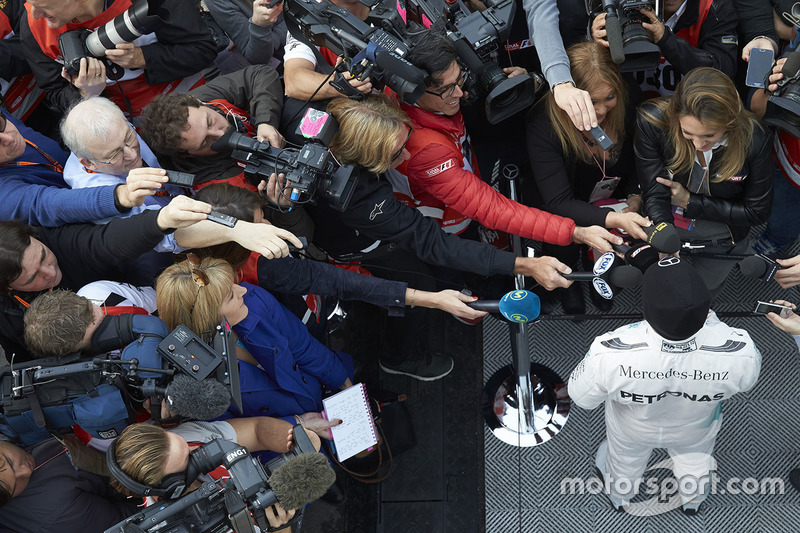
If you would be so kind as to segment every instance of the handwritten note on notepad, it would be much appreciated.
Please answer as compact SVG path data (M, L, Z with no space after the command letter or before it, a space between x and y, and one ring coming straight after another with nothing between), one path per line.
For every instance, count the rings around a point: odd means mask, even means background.
M377 434L369 404L368 396L364 383L359 383L323 400L327 420L342 419L342 424L331 428L334 443L339 461L343 461L377 444Z

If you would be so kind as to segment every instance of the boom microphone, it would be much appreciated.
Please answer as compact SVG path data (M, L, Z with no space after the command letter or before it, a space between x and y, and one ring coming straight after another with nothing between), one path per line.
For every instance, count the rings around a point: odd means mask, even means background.
M319 453L303 453L288 460L273 471L269 479L269 483L278 501L284 509L301 509L307 504L323 496L336 480L336 475L323 454Z
M500 313L503 317L512 322L525 323L536 319L540 313L540 298L535 294L526 290L517 290L506 293L500 300L480 300L468 303L466 304L471 308L492 313Z
M647 243L652 245L658 251L663 253L672 254L678 252L681 246L680 238L674 226L665 222L660 223L642 228L647 235Z
M199 381L185 374L179 374L166 386L165 397L166 403L170 410L179 415L198 420L208 420L223 415L230 405L230 394L225 385L213 378L209 378Z
M761 254L757 254L752 256L747 257L738 263L741 273L748 277L761 279L764 283L772 280L777 270L781 268L777 262L766 256Z
M620 65L625 61L625 57L623 49L623 44L622 31L618 14L616 8L615 3L607 0L603 0L602 7L606 14L606 22L607 38L610 54L615 64Z

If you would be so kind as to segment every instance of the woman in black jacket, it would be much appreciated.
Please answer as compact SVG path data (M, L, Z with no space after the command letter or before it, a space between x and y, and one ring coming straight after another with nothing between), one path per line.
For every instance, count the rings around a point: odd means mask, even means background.
M675 224L682 241L691 245L689 249L706 253L743 253L748 247L748 234L751 227L765 221L769 215L772 201L771 136L743 106L731 79L716 69L703 67L690 71L678 85L672 97L649 102L641 107L634 147L646 214L655 223L667 222ZM735 262L728 260L686 254L697 269L714 296L718 293Z

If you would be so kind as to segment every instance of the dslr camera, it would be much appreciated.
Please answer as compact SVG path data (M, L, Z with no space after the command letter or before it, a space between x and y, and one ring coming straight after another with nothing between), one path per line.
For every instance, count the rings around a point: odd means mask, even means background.
M137 0L128 10L114 18L96 30L80 29L65 32L60 35L58 41L59 47L67 74L74 77L80 72L80 60L85 57L104 58L106 50L114 49L118 43L131 42L142 35L150 33L163 24L170 14L169 10L160 6L160 0L154 1L154 5L150 5L147 0ZM111 74L119 70L118 66L110 67L107 63L107 71ZM110 74L109 78L116 79Z

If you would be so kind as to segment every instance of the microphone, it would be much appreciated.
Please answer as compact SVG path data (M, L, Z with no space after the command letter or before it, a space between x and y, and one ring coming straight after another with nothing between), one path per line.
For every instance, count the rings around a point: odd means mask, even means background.
M319 453L301 453L300 455L290 458L274 470L269 478L269 484L282 507L288 510L293 509L302 509L306 504L318 499L323 496L336 480L336 475L323 454Z
M650 244L659 252L670 254L677 253L681 246L681 242L676 229L672 224L664 222L642 228L647 235L647 243Z
M628 265L635 267L643 273L651 266L659 261L659 253L652 245L645 243L640 243L634 246L620 245L612 245L613 249L618 252L623 253L625 261Z
M166 403L170 410L179 415L198 420L208 420L223 415L230 405L230 395L225 385L210 377L199 382L186 374L178 374L167 386L164 394Z
M762 254L757 254L752 256L747 257L738 263L741 273L748 277L761 279L764 283L772 280L777 270L782 268L776 261Z
M592 272L576 272L561 275L567 279L575 281L591 281L596 291L605 299L611 299L614 295L614 288L623 288L632 287L640 284L643 277L642 272L635 267L626 264L612 252L607 252L596 261Z
M481 300L467 303L468 306L479 311L486 311L492 313L499 313L506 319L511 322L524 323L534 320L540 315L540 298L535 294L526 290L516 290L507 293L499 300Z
M609 46L609 52L615 64L620 65L625 61L625 55L623 49L623 44L622 31L619 17L614 6L611 2L603 1L603 8L606 13L606 22L607 38Z
M790 78L795 76L800 68L800 52L793 52L786 55L787 59L782 68L781 72L786 78Z

